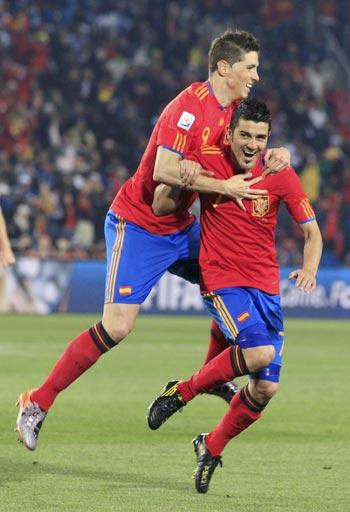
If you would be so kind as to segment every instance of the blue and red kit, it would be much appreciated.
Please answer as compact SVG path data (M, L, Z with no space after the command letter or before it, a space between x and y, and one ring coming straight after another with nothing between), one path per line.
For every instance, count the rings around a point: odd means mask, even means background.
M200 251L201 289L205 304L225 335L234 343L238 343L241 348L274 344L276 355L271 365L260 372L256 377L277 381L282 360L282 352L284 333L279 293L280 278L275 245L275 231L279 206L284 202L294 220L300 224L315 221L315 215L296 173L291 167L275 175L270 175L253 187L268 190L267 196L243 201L247 211L242 211L234 201L226 197L209 194L201 194L201 246ZM210 152L201 150L197 154L197 160L203 167L213 170L216 178L227 179L236 173L232 163L229 148L212 147ZM263 162L261 158L253 171L253 177L260 176L263 170Z
M219 104L211 89L209 81L193 84L183 91L164 109L155 126L144 154L136 172L122 187L113 201L110 214L107 216L105 228L107 247L107 265L106 302L142 303L150 291L167 269L180 259L185 261L197 259L199 254L199 225L188 209L193 202L195 195L190 193L183 193L182 205L173 213L160 217L155 216L152 210L154 191L158 184L153 179L155 161L158 146L162 146L177 153L184 158L193 153L198 149L224 144L226 128L230 121L236 102L225 109ZM177 270L173 272L186 278L182 272Z
M198 149L213 145L222 145L227 127L231 119L233 109L236 103L226 108L222 107L218 102L211 89L210 82L192 84L169 103L161 114L154 128L145 152L135 173L122 187L115 198L111 206L111 210L126 220L130 221L155 234L167 234L181 231L194 221L194 217L189 213L188 208L193 203L193 194L187 194L181 207L171 214L160 217L155 216L152 210L154 191L158 184L153 179L154 168L158 146L162 146L179 154L184 158Z

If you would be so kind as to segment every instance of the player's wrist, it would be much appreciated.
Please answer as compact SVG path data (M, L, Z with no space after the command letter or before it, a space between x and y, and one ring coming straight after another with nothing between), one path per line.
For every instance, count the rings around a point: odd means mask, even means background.
M215 192L219 194L226 195L230 195L229 192L228 181L230 180L215 180L216 184L216 188Z
M317 271L318 270L312 267L304 267L303 265L302 271L305 272L309 273L313 275L313 277L316 277Z

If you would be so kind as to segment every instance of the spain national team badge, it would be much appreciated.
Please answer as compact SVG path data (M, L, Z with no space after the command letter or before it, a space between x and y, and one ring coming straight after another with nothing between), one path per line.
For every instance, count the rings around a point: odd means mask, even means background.
M268 213L269 209L269 197L267 196L263 196L255 199L253 201L252 215L254 216L261 217L265 216Z

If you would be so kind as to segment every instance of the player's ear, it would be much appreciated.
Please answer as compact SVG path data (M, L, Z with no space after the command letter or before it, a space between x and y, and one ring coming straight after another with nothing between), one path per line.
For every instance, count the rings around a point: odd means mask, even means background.
M229 64L224 60L219 60L217 63L217 70L220 76L225 76L228 70Z
M229 126L226 131L226 137L225 137L228 142L231 142L233 138L233 131Z

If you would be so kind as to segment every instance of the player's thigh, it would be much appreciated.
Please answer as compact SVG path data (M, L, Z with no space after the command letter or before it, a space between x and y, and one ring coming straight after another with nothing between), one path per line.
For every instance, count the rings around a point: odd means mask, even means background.
M105 293L105 304L117 303L124 304L142 304L151 290L170 266L177 258L172 239L169 235L155 235L135 225L124 220L109 212L106 219L105 231L107 262L107 267Z
M284 324L282 311L281 306L281 300L280 295L270 295L260 290L254 289L248 289L252 297L254 303L262 319L263 320L272 336L277 338L281 336L284 337Z
M279 381L283 360L284 341L285 339L283 317L280 302L280 295L270 295L256 289L248 289L254 303L260 315L266 326L275 350L275 354L273 359L269 365L252 375L255 379L262 380L266 380L275 382Z
M268 335L266 327L261 317L254 304L252 298L245 288L235 287L229 287L216 290L203 296L204 302L210 314L215 320L226 337L233 343L239 343L242 349L246 349L268 344ZM249 336L243 336L244 333L249 333Z
M111 338L116 342L118 342L125 338L133 329L136 319L140 310L140 305L136 304L119 304L113 303L111 304L105 304L104 307L102 319L102 323Z
M176 236L180 236L178 247L178 259L182 259L195 260L199 258L200 244L200 224L197 220L188 227Z

